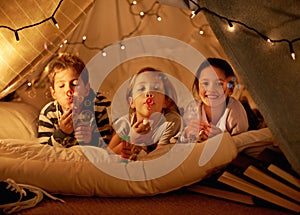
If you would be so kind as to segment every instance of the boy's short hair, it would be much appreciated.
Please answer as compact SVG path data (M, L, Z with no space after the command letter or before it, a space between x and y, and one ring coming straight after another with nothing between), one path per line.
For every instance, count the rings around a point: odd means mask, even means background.
M67 53L63 53L54 57L48 64L45 69L47 71L51 86L54 87L54 81L56 73L66 69L71 68L80 76L86 85L89 81L89 77L88 72L84 63L79 57L73 54Z

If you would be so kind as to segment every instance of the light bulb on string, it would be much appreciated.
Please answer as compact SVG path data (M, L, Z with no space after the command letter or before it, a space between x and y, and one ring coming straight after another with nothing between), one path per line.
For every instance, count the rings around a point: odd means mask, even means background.
M229 19L228 21L228 29L231 33L232 32L236 29L235 28L233 24Z
M273 41L269 38L266 40L270 45L274 45Z
M139 13L140 17L144 17L145 13L142 11Z
M158 22L162 21L162 19L158 14L157 17L157 21L160 21Z
M19 42L20 39L19 38L18 31L13 32L15 33L15 37L17 42Z
M86 35L83 35L82 39L82 43L84 43L85 42L87 38Z
M121 43L120 45L120 49L123 50L127 49L126 48L125 45Z
M202 35L204 35L204 31L201 27L199 30L199 34Z
M59 27L58 23L54 17L51 17L52 20L55 26L59 29Z
M195 11L192 11L190 17L192 19L196 16Z
M296 58L296 56L293 46L293 45L290 41L289 46L290 50L290 54L293 60L297 59Z
M103 49L102 51L102 56L105 57L107 56L107 54Z
M136 5L137 3L137 1L133 0L135 1L132 1L131 5Z

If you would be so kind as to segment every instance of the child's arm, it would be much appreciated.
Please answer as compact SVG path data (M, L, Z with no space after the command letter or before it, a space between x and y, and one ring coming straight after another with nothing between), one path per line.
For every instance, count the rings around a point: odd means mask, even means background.
M232 102L230 111L229 112L227 119L227 127L228 131L231 135L235 135L243 132L248 131L248 127L249 127L247 115L245 110L241 103L238 101L234 101L236 102Z
M41 110L39 118L38 129L38 138L40 143L43 144L48 144L52 146L55 145L61 145L65 147L71 146L75 144L76 143L76 139L65 132L71 132L71 134L73 130L73 126L71 110L67 111L66 113L62 115L60 119L58 118L57 114L56 109L53 103L50 103L50 104L46 106Z
M158 148L165 144L176 143L171 141L173 138L178 136L181 131L182 126L183 122L181 117L177 112L173 111L171 111L165 115L166 119L166 127L158 143L156 148Z
M121 154L122 148L122 144L120 143L122 143L121 139L117 133L115 132L114 132L110 141L108 145L108 146L113 152L117 154Z

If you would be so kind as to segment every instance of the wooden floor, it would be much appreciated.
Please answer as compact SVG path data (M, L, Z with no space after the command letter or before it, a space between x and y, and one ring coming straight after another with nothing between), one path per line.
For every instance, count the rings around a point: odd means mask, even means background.
M145 215L150 214L161 214L165 215L188 214L215 215L224 214L261 215L281 215L294 214L290 212L279 208L267 206L250 206L211 197L191 192L184 189L179 190L168 193L150 197L128 198L111 198L89 197L61 196L57 196L63 199L66 203L63 203L45 198L34 208L24 210L18 213L24 215L43 214L99 214L103 215L108 214L123 214L121 215L141 214Z

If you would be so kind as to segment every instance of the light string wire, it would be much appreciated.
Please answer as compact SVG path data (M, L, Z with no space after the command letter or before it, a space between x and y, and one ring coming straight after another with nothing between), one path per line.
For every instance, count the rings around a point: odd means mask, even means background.
M233 25L233 23L238 24L244 27L249 30L254 32L264 40L270 43L278 43L285 42L288 44L291 56L294 61L296 58L294 47L294 43L300 41L300 37L290 40L285 38L279 39L272 39L255 28L248 25L240 21L231 19L227 17L221 15L211 10L206 7L201 7L198 3L193 0L188 0L191 2L198 8L194 11L192 11L191 19L199 13L203 11L219 18L219 19L227 21L228 24L231 28ZM139 30L143 21L143 18L147 15L156 15L158 21L161 21L161 17L159 15L159 11L161 6L159 1L155 1L148 10L139 12L139 13L133 11L133 7L139 2L135 0L131 2L128 0L130 7L130 13L135 16L139 16L140 20L134 29L126 35L121 38L121 41L131 36ZM16 40L18 41L20 40L18 32L19 32L25 29L34 27L42 24L50 20L51 20L58 29L59 27L57 20L56 22L55 16L63 1L64 0L60 0L57 6L53 12L51 16L39 22L32 24L23 26L19 28L15 29L9 26L4 25L0 25L0 28L4 28L14 32ZM69 42L65 39L64 44L71 45L83 44L85 48L92 50L101 50L105 53L103 50L107 47L114 44L113 42L102 47L91 47L86 44L85 39L86 41L86 36L83 36L82 42ZM151 13L156 5L159 5L155 13ZM124 47L119 41L121 49L125 49L125 45ZM64 45L62 44L59 46L61 47ZM191 23L196 27L193 22Z
M14 32L16 40L18 41L20 40L18 32L25 29L34 27L42 24L50 20L52 20L52 21L57 28L59 28L58 22L56 21L55 16L55 15L60 7L63 1L64 0L60 0L58 4L50 17L48 17L45 19L41 21L28 25L26 25L16 29L9 27L11 26L0 25L0 28L4 28Z
M161 8L160 2L156 1L151 5L149 9L145 10L146 11L135 12L133 7L137 5L137 1L130 2L129 0L128 0L129 8L130 13L134 16L138 16L140 18L137 24L132 31L131 31L127 34L121 37L121 43L119 40L120 47L123 51L126 48L122 42L125 39L130 37L138 31L142 25L143 21L146 16L151 16L155 15L156 16L158 21L161 21L161 17L159 15L159 11ZM67 40L64 41L64 44L69 45L83 45L86 49L91 50L96 50L101 51L103 56L105 56L108 54L105 52L105 48L117 43L110 43L105 45L101 47L92 47L87 45L86 40L86 36L84 35L81 42L70 42ZM156 5L157 7L156 12L153 12L155 7ZM60 48L64 47L61 43Z
M219 19L227 21L229 26L232 27L233 25L233 23L238 24L246 28L251 31L255 32L258 35L264 40L270 43L279 43L284 42L288 43L291 56L294 61L296 59L295 50L294 52L293 44L298 41L300 41L300 37L290 40L285 38L281 39L272 39L270 38L266 35L262 33L258 30L253 27L249 26L241 21L230 19L215 12L211 10L206 7L201 7L198 3L193 0L188 0L191 1L197 8L196 10L192 12L192 17L196 16L198 13L202 11L210 14L219 18Z

